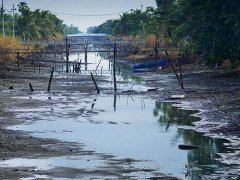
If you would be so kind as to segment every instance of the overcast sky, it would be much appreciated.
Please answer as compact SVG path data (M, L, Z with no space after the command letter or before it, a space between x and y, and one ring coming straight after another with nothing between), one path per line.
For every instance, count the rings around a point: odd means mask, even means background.
M4 8L7 10L11 10L13 3L16 6L22 1L26 2L31 9L32 10L39 8L43 10L49 10L57 15L60 19L64 20L64 23L68 25L72 24L80 28L80 30L85 32L89 26L94 26L99 25L109 19L119 18L119 13L128 11L131 9L141 9L141 5L143 5L143 10L147 7L151 6L155 7L156 5L155 0L3 0L4 4Z

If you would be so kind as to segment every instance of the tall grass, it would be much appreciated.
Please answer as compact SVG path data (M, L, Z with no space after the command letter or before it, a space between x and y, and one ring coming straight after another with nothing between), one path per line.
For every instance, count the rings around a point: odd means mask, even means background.
M16 38L8 37L0 37L0 62L1 64L6 62L7 61L11 61L16 59L16 54L14 53L16 49L22 49L22 46L20 40Z
M11 61L15 61L16 60L17 52L19 52L21 56L25 57L26 56L30 54L34 47L33 45L22 45L20 39L11 37L0 37L0 64L4 64L7 62Z

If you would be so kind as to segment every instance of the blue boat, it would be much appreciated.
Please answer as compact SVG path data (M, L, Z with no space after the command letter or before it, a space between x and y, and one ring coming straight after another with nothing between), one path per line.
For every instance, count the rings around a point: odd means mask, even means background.
M167 60L165 59L159 59L161 60L157 60L149 62L140 63L133 65L133 70L143 69L154 68L161 66L166 66L167 64Z

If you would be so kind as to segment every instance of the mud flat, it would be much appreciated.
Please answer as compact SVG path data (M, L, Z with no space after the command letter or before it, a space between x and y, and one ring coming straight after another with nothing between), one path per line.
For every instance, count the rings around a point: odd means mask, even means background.
M25 72L10 71L0 78L1 96L0 118L1 124L1 166L0 177L12 179L28 177L35 178L95 178L100 179L104 178L115 179L174 179L186 177L190 179L196 175L203 179L199 174L190 175L195 164L186 164L186 172L182 172L182 176L174 178L172 173L163 173L148 163L145 159L131 158L127 156L118 156L114 153L98 150L97 146L88 142L74 141L68 141L73 137L74 133L78 128L68 128L66 119L72 119L80 125L88 123L92 126L106 124L113 129L120 124L124 128L136 123L123 120L115 121L111 119L102 122L101 115L105 114L104 102L99 109L95 107L98 102L95 88L90 76L77 74L58 74L54 76L51 92L47 94L47 85L50 74L40 75ZM203 120L194 122L195 126L180 125L179 129L193 129L204 133L209 136L230 139L224 143L229 147L231 153L215 154L213 158L227 165L222 168L223 172L213 172L212 180L217 177L236 178L238 174L236 168L228 169L237 162L239 145L233 141L239 139L239 95L240 84L239 75L220 72L211 72L204 70L183 74L185 89L181 91L173 74L169 73L148 73L134 76L144 79L142 87L136 84L132 87L127 80L118 79L120 95L116 97L125 96L130 101L135 101L140 95L141 99L141 109L145 107L145 98L150 98L158 102L174 102L176 106L192 110L201 110L196 114ZM102 91L101 95L108 101L105 96L112 96L111 103L114 107L114 101L112 79L105 76L94 76ZM51 122L59 120L59 127L48 129L47 127ZM45 122L39 129L34 129L31 124ZM34 92L29 91L29 82L33 85ZM174 95L185 95L180 98L170 98ZM81 104L81 108L75 109L77 104ZM148 87L152 89L159 88L152 91L147 91ZM22 130L26 127L32 127L32 129ZM75 138L81 139L80 135ZM130 89L135 91L125 91ZM67 136L71 137L64 140ZM168 128L164 126L164 130ZM180 171L184 171L183 167Z

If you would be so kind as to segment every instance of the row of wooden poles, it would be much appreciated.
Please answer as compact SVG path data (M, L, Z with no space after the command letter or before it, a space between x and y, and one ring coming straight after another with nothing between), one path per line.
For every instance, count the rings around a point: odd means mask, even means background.
M50 92L51 90L51 86L54 72L54 67L52 67L52 68L49 80L47 91ZM31 92L35 91L34 90L33 87L31 83L29 83L29 87Z
M114 92L117 92L117 88L116 73L116 53L117 55L116 48L116 42L114 45L114 51L113 66L113 71L114 87ZM51 74L49 80L48 87L47 91L50 92L51 88L52 81L54 72L54 67L52 67ZM91 77L97 91L97 94L101 93L100 92L100 88L99 88L92 72L91 73ZM33 88L32 84L30 83L29 82L29 86L32 93L34 91ZM68 66L68 63L67 64Z
M178 74L174 65L174 64L171 59L167 51L165 51L166 54L168 58L168 61L174 72L179 83L181 88L184 89L182 74L181 61L180 59L179 61L179 65L180 75L178 75ZM114 92L117 92L117 88L116 73L116 63L117 49L117 45L115 42L114 47L113 65L113 74L114 88ZM70 44L68 44L68 40L66 37L66 73L69 73L69 54ZM50 92L53 75L54 71L54 67L52 67L51 73L48 86L48 92ZM96 89L98 94L100 93L100 89L99 88L94 77L93 73L91 71L91 77ZM87 63L87 44L85 47L85 63ZM32 92L33 90L31 83L29 83L29 85ZM19 67L19 62L18 64L18 69Z

